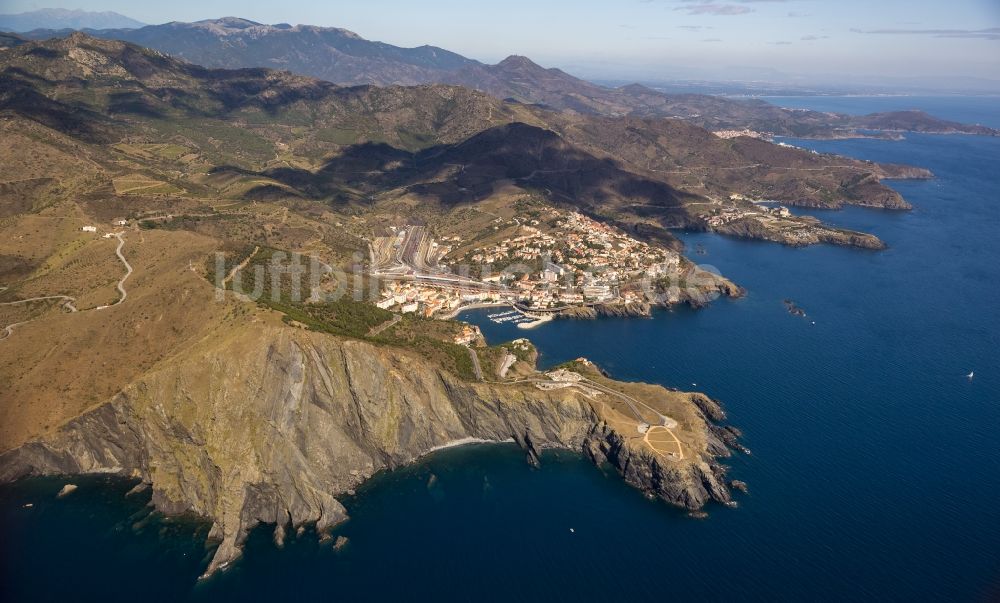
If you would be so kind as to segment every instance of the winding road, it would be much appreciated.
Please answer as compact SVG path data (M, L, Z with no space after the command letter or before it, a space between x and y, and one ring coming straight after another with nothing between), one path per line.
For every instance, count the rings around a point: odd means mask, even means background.
M676 420L666 416L647 404L624 393L596 383L585 377L581 381L598 390L619 397L628 405L639 421L644 423L645 419L635 405L641 405L656 415L660 421L660 425L652 425L647 428L643 440L658 455L669 460L684 460L684 454L681 442L671 428L678 426ZM676 444L676 453L660 449L665 444ZM671 440L658 437L650 437L662 433L669 435Z
M119 244L115 252L118 258L119 258L126 268L126 274L117 282L117 288L121 295L120 299L112 305L117 305L123 303L127 297L127 292L124 287L124 283L132 273L133 269L124 256L121 251L123 249L125 242L123 233L119 232L114 234L119 242Z
M72 312L78 311L74 304L75 298L63 295L52 295L50 296L42 296L9 302L0 303L0 306L16 305L39 301L54 299L59 299L64 300L63 307L67 308ZM12 335L15 328L25 324L35 319L32 319L11 324L4 327L3 332L3 336L0 336L0 340L6 339ZM6 290L7 286L1 289Z
M6 339L12 335L14 329L19 326L32 321L24 321L22 322L14 323L5 327L4 329L4 333L2 337L0 337L0 341Z
M51 295L49 296L43 296L1 303L0 306L15 305L37 301L52 299L61 299L66 300L66 304L63 305L71 304L75 301L74 297L62 295ZM76 311L76 309L72 307L71 311Z
M122 253L125 242L123 232L113 233L119 242L115 253L126 269L125 275L118 281L117 286L120 296L118 300L112 304L93 308L84 311L101 310L111 306L123 303L127 297L127 292L124 286L125 282L133 272L133 268L126 259ZM64 300L63 307L74 313L79 311L75 306L76 297L63 295L48 295L7 302L1 302L0 306L7 306L54 299ZM15 328L33 321L34 319L11 324L3 327L3 335L0 341L7 339L12 335ZM7 290L4 286L1 290Z

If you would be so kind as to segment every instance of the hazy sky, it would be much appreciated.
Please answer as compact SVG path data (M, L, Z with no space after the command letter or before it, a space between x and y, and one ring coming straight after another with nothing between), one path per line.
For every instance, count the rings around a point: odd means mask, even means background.
M970 76L1000 80L1000 0L509 0L481 2L470 0L383 0L308 2L304 0L173 0L169 2L136 2L132 0L0 0L0 12L10 13L50 7L112 10L145 22L188 21L232 15L267 23L304 23L348 28L364 37L404 46L434 44L486 62L495 62L510 54L524 54L547 66L560 66L582 76L635 78L710 77L766 78L771 70L787 74L834 76L889 75L907 77Z

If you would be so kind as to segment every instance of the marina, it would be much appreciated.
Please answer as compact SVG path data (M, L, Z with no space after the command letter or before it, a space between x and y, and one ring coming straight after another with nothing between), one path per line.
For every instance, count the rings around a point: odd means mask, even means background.
M492 323L500 324L509 323L518 325L535 322L536 319L530 317L515 309L513 309L508 311L489 314L487 316Z

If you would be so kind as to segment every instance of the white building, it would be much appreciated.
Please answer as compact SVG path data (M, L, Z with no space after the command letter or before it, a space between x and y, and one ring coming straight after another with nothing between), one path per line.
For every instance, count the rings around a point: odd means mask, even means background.
M603 285L590 285L583 288L584 297L600 301L606 300L612 297L610 287Z
M81 230L84 232L89 232L96 233L97 229L95 226L83 226Z

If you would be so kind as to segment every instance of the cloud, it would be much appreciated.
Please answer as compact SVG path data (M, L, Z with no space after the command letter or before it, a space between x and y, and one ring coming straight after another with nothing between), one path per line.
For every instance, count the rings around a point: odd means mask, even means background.
M797 2L798 0L678 0L672 1L683 6L674 7L676 11L685 11L690 15L740 15L755 12L755 9L745 5L752 4ZM643 3L655 2L658 0L639 0Z
M718 16L729 15L737 15L749 13L755 11L753 9L745 6L724 4L698 3L691 3L686 6L678 7L674 9L686 11L690 15L714 15Z
M692 31L700 31L704 30L713 29L713 26L693 25L681 25L677 28Z
M691 15L739 15L754 12L753 8L744 5L751 4L792 2L798 0L727 0L734 3L721 3L716 0L675 0L685 6L675 7L675 10L684 11ZM650 2L655 0L641 0L644 2Z
M708 38L700 40L703 42L708 42L713 43L717 42L721 42L723 41L719 38Z
M811 14L802 12L795 11L791 11L786 14L790 18L803 18L811 16Z
M815 35L808 35L800 37L800 40L805 41L813 41L823 39L827 39L830 37L826 35L819 36Z
M789 41L781 40L783 41L778 41L770 42L770 44L775 45L789 45L793 43Z
M1000 27L989 28L976 30L956 29L888 29L864 30L852 27L851 31L855 33L885 35L921 35L942 38L980 39L993 40L1000 40Z

